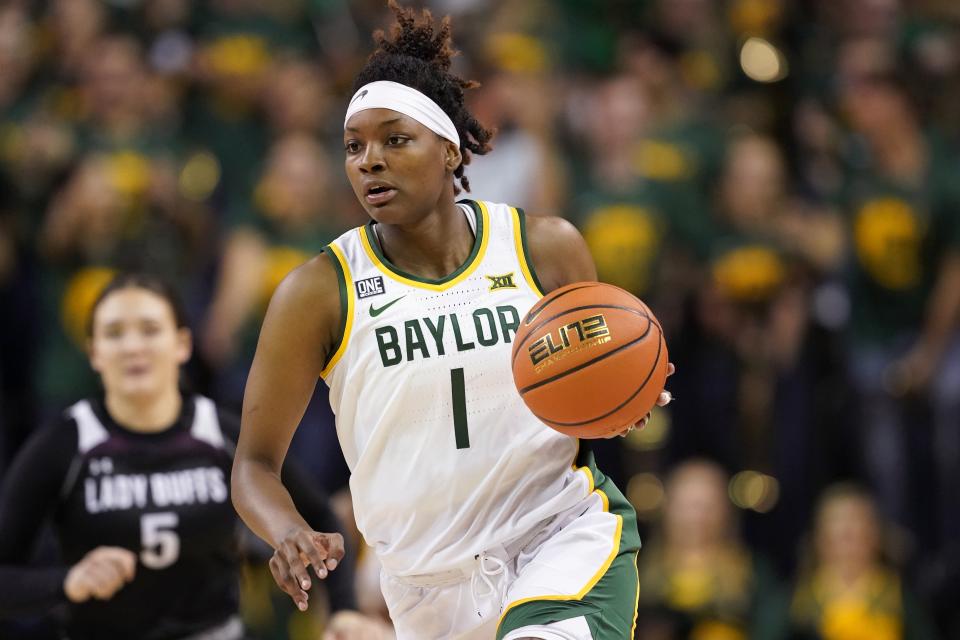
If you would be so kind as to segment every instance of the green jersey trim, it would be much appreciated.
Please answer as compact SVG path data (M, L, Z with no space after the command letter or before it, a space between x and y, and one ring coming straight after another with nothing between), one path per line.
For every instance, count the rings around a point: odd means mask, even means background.
M519 234L520 244L518 253L525 276L529 275L529 279L535 290L541 297L545 295L544 289L537 276L534 266L529 258L530 254L527 238L526 223L526 215L522 208L516 207L517 217L517 231Z
M328 257L334 267L337 276L340 304L340 325L334 345L320 374L322 378L326 377L342 356L346 349L353 323L353 299L348 288L351 280L349 267L345 258L335 245L331 244L325 248L324 252Z
M477 226L473 247L469 256L459 268L444 278L436 279L429 279L405 272L394 265L385 257L376 234L373 229L374 222L372 221L359 229L361 243L368 256L377 268L392 279L411 286L441 291L449 288L461 282L473 272L482 260L489 240L489 215L483 203L470 200L460 201L470 206L476 214Z

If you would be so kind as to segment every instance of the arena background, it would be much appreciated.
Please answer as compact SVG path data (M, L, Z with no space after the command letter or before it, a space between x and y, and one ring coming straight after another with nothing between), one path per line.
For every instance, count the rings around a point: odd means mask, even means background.
M458 73L483 83L468 99L479 120L498 129L493 153L467 166L473 196L573 220L587 238L603 280L625 287L651 304L664 326L677 372L668 385L677 399L642 431L595 447L600 466L621 485L638 510L646 546L641 555L640 638L822 637L826 640L960 638L956 603L960 601L960 346L956 332L960 277L960 5L950 0L436 0L424 4L453 17ZM0 16L0 472L35 428L98 386L81 349L86 313L99 288L117 268L149 268L174 279L187 301L197 344L187 383L238 409L265 303L286 273L364 217L342 171L342 116L353 78L371 47L371 31L389 25L385 0L4 0ZM245 618L262 638L318 638L324 614L295 614L253 556L245 576ZM342 506L346 479L321 384L292 450ZM824 574L862 567L862 585L834 599L816 591ZM358 581L362 607L377 614L375 570L365 553ZM48 637L44 621L18 620L0 626L2 638ZM839 482L861 484L874 498L879 516L839 498L856 494ZM814 514L826 489L834 507ZM904 599L891 598L882 585L902 588Z

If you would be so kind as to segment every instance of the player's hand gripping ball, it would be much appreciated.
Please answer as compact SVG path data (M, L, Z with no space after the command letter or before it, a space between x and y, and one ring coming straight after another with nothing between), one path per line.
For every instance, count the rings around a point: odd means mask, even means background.
M565 286L550 293L532 307L520 326L512 351L512 368L515 384L523 400L535 416L549 426L564 434L581 438L603 438L618 433L644 419L658 401L668 375L668 353L661 326L648 307L641 301L623 289L604 283L582 282Z

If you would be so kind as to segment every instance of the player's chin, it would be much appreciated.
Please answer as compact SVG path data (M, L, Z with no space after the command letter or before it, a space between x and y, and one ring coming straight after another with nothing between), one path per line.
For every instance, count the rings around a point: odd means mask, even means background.
M144 379L126 379L119 386L119 390L123 396L131 400L148 400L160 395L162 390L160 385L157 381Z
M402 224L408 221L405 212L407 209L403 206L402 202L398 203L396 197L389 202L382 205L371 205L364 202L364 207L370 217L379 224Z

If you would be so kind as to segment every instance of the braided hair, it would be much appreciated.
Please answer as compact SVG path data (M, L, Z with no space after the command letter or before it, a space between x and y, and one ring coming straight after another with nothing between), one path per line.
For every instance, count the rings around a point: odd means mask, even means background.
M389 38L379 29L373 35L377 48L370 56L355 80L353 93L366 84L377 81L393 81L416 89L434 101L453 121L461 140L460 148L462 161L453 173L465 191L470 191L469 182L464 173L465 165L470 163L471 153L482 155L491 150L489 142L494 132L484 127L466 108L464 102L464 90L477 87L479 83L463 79L450 73L451 58L458 53L451 47L451 28L449 15L437 23L428 9L424 9L418 21L413 9L400 7L395 0L389 0L388 4L396 16ZM455 184L455 191L458 195L460 190Z

